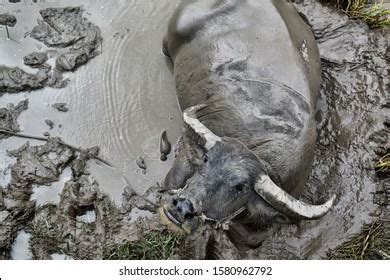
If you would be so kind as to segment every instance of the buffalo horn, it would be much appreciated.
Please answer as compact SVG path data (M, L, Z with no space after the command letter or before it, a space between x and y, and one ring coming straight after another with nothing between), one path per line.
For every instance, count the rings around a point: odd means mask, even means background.
M284 214L293 218L300 219L316 219L321 217L325 215L330 209L333 205L335 200L335 194L325 203L321 205L313 205L300 201L289 194L283 190L274 183L269 176L263 175L258 181L255 186L256 193L274 208Z
M205 147L208 151L209 150L214 146L216 142L221 141L221 138L217 136L213 133L205 126L198 120L197 115L196 115L198 111L208 106L206 105L198 105L189 108L184 111L183 116L185 123L189 125L195 132L200 137L205 140Z

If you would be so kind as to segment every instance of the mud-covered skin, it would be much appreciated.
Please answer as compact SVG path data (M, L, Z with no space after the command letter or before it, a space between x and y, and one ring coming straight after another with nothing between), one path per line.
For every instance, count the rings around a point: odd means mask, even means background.
M318 49L312 32L291 4L279 1L250 1L183 1L172 17L164 42L163 51L172 59L179 103L182 110L202 103L208 106L198 114L198 119L216 135L222 137L221 146L217 145L207 152L197 138L190 144L179 146L178 156L174 165L165 178L165 188L173 189L185 188L180 195L189 199L189 203L194 205L195 210L192 214L205 213L207 217L218 220L232 214L243 205L247 208L251 219L263 223L274 219L277 214L252 189L261 175L268 174L279 187L296 196L302 192L312 165L316 137L314 116L321 76ZM168 203L168 207L180 221L184 221L184 215L188 214L183 208ZM191 134L190 128L184 133Z
M27 99L25 100L20 102L15 106L12 104L8 104L7 108L0 108L0 129L9 131L14 132L19 132L20 130L17 121L18 116L24 111L28 109L28 101ZM3 138L4 139L9 137L9 135L1 134L0 132L0 142Z

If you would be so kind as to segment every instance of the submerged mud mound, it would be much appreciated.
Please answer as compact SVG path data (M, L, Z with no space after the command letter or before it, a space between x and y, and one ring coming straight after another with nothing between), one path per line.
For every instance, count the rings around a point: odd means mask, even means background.
M17 122L17 119L21 112L22 112L28 109L28 101L26 98L26 100L19 102L17 106L14 106L14 104L8 104L7 108L0 108L0 130L4 130L12 132L18 132L20 131L19 126ZM0 141L3 139L7 138L10 136L0 133Z
M45 52L34 52L25 56L24 61L25 65L40 69L35 73L29 73L17 67L0 66L0 95L5 92L10 93L35 90L46 87L61 88L67 85L67 81L63 77L63 72L74 71L79 67L85 64L100 53L102 40L100 29L83 17L84 11L82 7L68 7L64 8L50 8L39 11L44 20L38 20L38 25L34 27L31 33L31 37L45 44L49 49ZM53 54L55 59L55 66L53 67L46 63L49 57L52 58Z

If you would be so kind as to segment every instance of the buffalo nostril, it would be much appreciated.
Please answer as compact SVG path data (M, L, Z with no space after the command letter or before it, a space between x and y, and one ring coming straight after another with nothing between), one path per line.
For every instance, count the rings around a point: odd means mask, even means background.
M177 212L182 214L183 215L182 217L186 219L192 219L195 215L194 207L190 201L186 199L179 199L176 201L176 205L173 205L177 208L176 209Z
M174 206L177 206L178 202L177 199L173 199L172 203L173 203Z

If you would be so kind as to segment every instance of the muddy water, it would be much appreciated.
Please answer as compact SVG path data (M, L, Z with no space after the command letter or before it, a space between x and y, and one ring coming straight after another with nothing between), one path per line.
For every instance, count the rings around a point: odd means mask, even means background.
M174 143L181 131L181 116L177 106L173 76L167 69L165 59L161 53L161 43L166 27L168 18L174 9L178 1L145 1L141 0L125 1L115 1L115 6L104 1L45 1L34 2L25 0L17 4L10 4L3 0L0 6L0 13L9 12L17 16L18 22L15 28L10 28L12 40L7 40L5 30L0 30L0 63L9 66L17 66L28 72L33 71L23 64L23 56L34 51L47 49L44 45L29 37L24 38L25 33L30 31L40 17L39 10L49 7L77 6L82 4L86 11L85 16L100 28L104 39L102 54L93 59L90 63L67 76L70 80L68 86L63 89L48 88L30 93L6 94L1 97L0 104L2 108L9 102L15 103L27 96L30 100L30 109L19 117L19 123L24 133L39 135L49 130L44 120L49 119L55 123L55 128L49 132L53 136L60 136L65 142L83 147L96 146L101 147L101 155L116 167L114 171L94 165L92 170L97 180L119 205L125 182L117 174L124 174L138 192L144 193L147 188L159 181L166 172L172 161L172 154L166 162L159 161L159 136L163 130L167 130L169 139ZM133 161L140 155L146 157L147 170L144 175ZM68 113L57 112L51 105L58 102L66 102L69 109ZM13 139L0 145L1 150L18 147L21 141Z
M10 4L5 1L0 2L0 13L10 12L19 18L15 28L10 28L12 41L6 39L5 30L0 29L0 65L17 66L27 71L32 70L22 65L22 58L28 53L45 50L45 46L24 35L35 26L41 9L83 4L89 21L100 27L103 39L102 53L74 73L67 73L70 83L63 89L46 88L29 93L5 94L0 97L0 108L11 102L15 104L29 98L29 109L21 113L18 120L21 129L25 134L40 135L47 131L53 136L59 136L67 143L82 147L99 146L101 156L113 164L114 169L91 160L89 169L97 180L99 190L110 197L120 209L116 211L94 186L86 184L86 193L77 194L78 203L72 202L75 184L63 185L70 175L68 169L51 186L32 186L30 200L37 202L35 219L31 219L27 232L19 226L13 230L14 236L8 257L31 258L31 249L35 258L67 259L72 258L102 258L101 247L108 242L119 242L124 239L137 239L132 224L139 217L154 218L143 204L125 190L126 204L122 203L126 177L132 188L141 194L161 179L172 163L172 152L165 163L160 161L159 136L163 130L167 130L168 137L174 144L182 129L181 115L178 109L173 78L161 53L161 42L170 15L179 1L165 0L150 0L116 1L114 6L105 1L39 1L35 3L25 0L17 4ZM389 41L388 34L369 31L366 25L349 19L312 1L299 1L298 9L306 15L315 32L323 61L323 84L316 117L319 131L316 159L304 198L311 202L321 202L333 192L339 196L335 208L325 217L317 221L302 222L296 225L276 226L270 230L272 236L257 249L236 255L233 246L220 231L214 239L221 241L213 249L219 252L219 257L252 258L322 258L327 250L335 247L362 228L363 224L383 215L373 201L375 192L384 182L378 180L372 167L376 157L375 150L390 143L383 125L387 112L382 107L388 91L388 59L386 49ZM4 151L19 148L26 140L13 137L0 141L0 185L6 186L10 179L9 168L16 160L6 156ZM74 238L79 247L62 237L57 240L58 222L75 231ZM50 105L64 101L69 109L67 113L58 112ZM145 156L146 174L134 162L138 156ZM69 205L76 206L78 212L69 218L64 213ZM54 128L50 131L45 122L48 118L54 122ZM118 227L119 213L124 213L123 223ZM45 144L38 141L30 141L32 146ZM99 198L92 201L88 193L92 193ZM45 230L48 223L51 230Z

